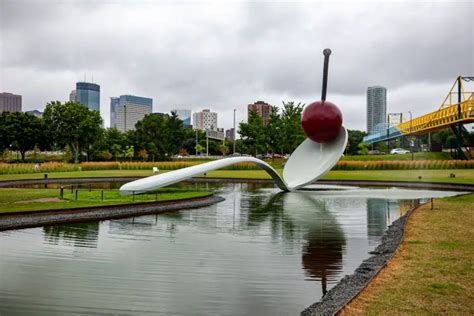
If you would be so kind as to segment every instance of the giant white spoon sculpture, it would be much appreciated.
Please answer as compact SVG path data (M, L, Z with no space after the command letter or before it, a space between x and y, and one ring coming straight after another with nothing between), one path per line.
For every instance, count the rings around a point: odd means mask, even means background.
M251 157L238 157L226 158L197 165L141 179L124 184L119 190L122 195L147 192L163 187L218 169L238 163L247 162L254 163L261 167L270 175L281 190L292 191L316 181L330 170L335 165L342 155L346 147L348 139L347 131L342 125L342 115L335 105L325 101L327 84L328 64L331 51L325 48L324 53L325 59L323 77L322 100L313 103L306 107L303 116L303 127L309 137L295 149L284 168L282 178L273 167L259 159Z

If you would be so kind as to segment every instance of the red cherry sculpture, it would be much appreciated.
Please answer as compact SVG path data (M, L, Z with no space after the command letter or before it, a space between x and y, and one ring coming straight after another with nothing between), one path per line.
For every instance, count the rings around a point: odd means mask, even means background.
M340 131L342 123L342 113L336 105L328 101L316 101L305 107L302 116L302 126L308 138L316 142L323 143L329 142L336 138Z
M330 49L324 49L323 53L324 57L323 77L322 88L321 101L316 101L305 107L302 116L302 126L307 136L312 140L319 143L327 143L335 139L339 134L342 124L342 113L336 105L330 102L326 101L326 96L328 76L329 58L331 51Z

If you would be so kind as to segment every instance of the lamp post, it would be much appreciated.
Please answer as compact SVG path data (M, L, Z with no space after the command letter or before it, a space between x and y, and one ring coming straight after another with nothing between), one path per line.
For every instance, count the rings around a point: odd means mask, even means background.
M387 127L386 131L387 143L387 147L390 152L389 137L390 121L390 112L387 116L387 124L386 128Z
M197 145L198 147L198 131L196 128L195 132L196 130L196 139L195 144L196 142L195 147L195 153L196 157L198 156L197 147L198 149Z
M412 157L411 161L412 160L414 160L413 145L414 145L413 142L412 137L411 135L410 137L410 149ZM411 134L412 132L412 115L411 111L408 111L408 112L410 116L410 136Z

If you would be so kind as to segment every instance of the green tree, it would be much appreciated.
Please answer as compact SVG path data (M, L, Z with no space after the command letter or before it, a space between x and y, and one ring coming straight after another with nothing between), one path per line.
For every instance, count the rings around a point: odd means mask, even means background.
M359 155L367 155L369 150L367 146L368 145L362 142L358 144L359 151L358 152Z
M69 145L72 149L74 153L74 159L75 163L79 162L79 156L82 150L88 150L90 145L96 140L97 136L101 134L102 130L102 119L99 112L90 110L84 105L74 102L67 102L63 104L58 101L54 101L47 104L43 115L44 121L54 140L60 146Z
M153 161L156 157L161 160L169 160L173 155L177 154L182 147L185 139L185 132L181 121L177 116L175 112L172 112L169 116L147 115L135 125L135 131L129 134L130 142L138 148L142 148L147 150Z
M102 141L100 145L101 150L111 152L112 156L116 161L121 157L122 149L129 145L128 140L125 133L120 131L115 128L108 128L104 130Z
M41 143L45 137L43 120L37 117L21 112L16 112L12 113L8 112L3 112L0 117L0 141L2 150L7 149L16 150L20 152L22 161L25 161L25 152L32 149L37 145Z
M284 128L282 119L279 113L279 109L276 105L272 107L272 112L269 118L269 122L267 126L265 126L265 140L267 144L268 150L270 150L272 154L277 153L283 153L283 147L282 140L284 137Z
M134 157L135 151L133 146L127 146L124 151L124 155L125 157L130 159L131 162Z
M357 155L359 150L360 149L358 145L363 141L363 137L367 135L365 132L357 130L348 130L348 142L346 150L346 154L349 155Z
M218 148L222 155L226 156L229 152L229 148L225 142L224 140L224 142L220 144Z
M198 154L203 152L205 148L203 148L205 147L199 144L198 143L195 147L195 149Z
M257 155L259 151L261 152L266 150L265 134L264 129L265 129L261 117L257 115L254 111L250 111L247 124L243 122L239 124L239 133L246 148L248 153L253 155Z
M165 119L165 126L167 135L168 135L165 141L165 148L166 152L170 157L173 155L178 154L183 145L185 139L186 133L183 124L182 120L180 120L175 111L172 111L170 115Z
M304 141L305 135L301 123L301 115L303 110L304 104L300 103L296 104L293 102L283 102L282 119L283 133L282 144L286 153L292 153L296 148L300 144Z

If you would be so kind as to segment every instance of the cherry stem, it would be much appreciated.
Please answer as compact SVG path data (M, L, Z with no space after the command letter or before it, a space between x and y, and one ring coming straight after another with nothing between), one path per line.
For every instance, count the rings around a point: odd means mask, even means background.
M327 83L328 77L329 55L330 57L331 51L329 48L327 48L323 50L324 57L324 61L323 76L322 89L321 100L324 101L326 100Z

